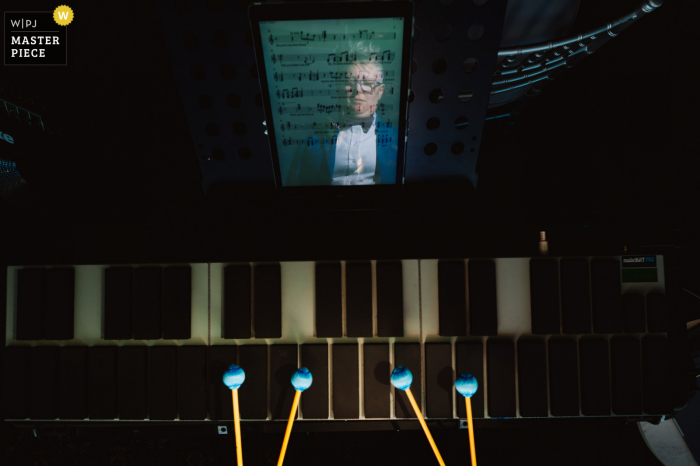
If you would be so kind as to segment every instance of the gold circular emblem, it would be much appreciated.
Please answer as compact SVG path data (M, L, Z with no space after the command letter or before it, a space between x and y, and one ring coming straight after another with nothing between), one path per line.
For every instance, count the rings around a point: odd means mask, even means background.
M74 15L73 11L70 7L63 5L57 7L54 11L53 16L54 19L57 24L62 26L66 26L72 22Z

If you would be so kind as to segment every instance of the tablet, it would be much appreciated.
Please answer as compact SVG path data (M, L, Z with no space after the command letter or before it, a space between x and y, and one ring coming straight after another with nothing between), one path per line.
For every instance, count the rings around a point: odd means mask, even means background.
M276 186L284 192L323 188L323 192L358 190L373 193L403 184L404 173L408 86L411 59L413 6L410 1L392 2L340 3L252 4L249 11Z

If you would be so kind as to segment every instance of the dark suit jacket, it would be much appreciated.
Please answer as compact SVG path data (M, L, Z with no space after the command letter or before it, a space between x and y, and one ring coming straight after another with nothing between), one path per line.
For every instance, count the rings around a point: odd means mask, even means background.
M330 150L326 151L325 146L321 144L309 147L307 144L300 155L302 148L298 148L294 156L286 179L285 186L299 186L330 185L334 168L337 144L330 144ZM394 126L387 129L377 114L375 125L377 129L377 155L375 184L396 184L398 141L398 129ZM340 130L336 129L330 140L336 140ZM391 142L380 144L382 137Z

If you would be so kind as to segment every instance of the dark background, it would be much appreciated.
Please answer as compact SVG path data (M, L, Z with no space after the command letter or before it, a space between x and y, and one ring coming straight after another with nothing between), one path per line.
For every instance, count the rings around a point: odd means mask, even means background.
M506 143L502 144L507 118L489 121L484 132L478 168L478 190L423 187L410 192L415 205L388 212L303 212L291 205L281 205L262 187L212 189L206 196L201 189L199 170L154 3L145 1L127 15L109 2L72 2L76 20L70 26L69 67L4 67L0 76L0 98L40 114L46 121L59 122L64 142L24 157L21 173L36 193L35 201L20 208L0 203L0 262L15 264L222 261L247 258L255 260L446 257L476 250L500 256L536 254L539 230L547 230L551 251L617 251L625 245L677 244L683 247L681 287L700 291L698 232L698 157L694 137L698 106L692 67L694 23L693 2L669 1L551 83L526 106ZM506 464L524 460L552 464L655 464L633 424L629 426L478 429L477 438L480 464ZM2 441L7 464L53 464L75 455L96 458L88 463L152 463L144 457L184 463L183 454L195 465L235 460L230 438L190 437L185 442L171 436L33 439L6 426ZM293 434L287 464L321 464L370 463L403 464L392 453L406 448L404 464L428 464L432 454L420 431L396 433L353 433ZM572 33L582 32L629 13L640 1L583 0ZM244 439L245 453L260 465L277 456L282 434L248 434ZM469 446L463 431L435 435L446 459L463 451L466 464ZM26 10L24 0L4 0L4 11ZM329 239L339 232L357 240L344 242L341 249ZM57 5L43 0L32 3L33 10L53 10ZM302 443L310 456L300 453Z

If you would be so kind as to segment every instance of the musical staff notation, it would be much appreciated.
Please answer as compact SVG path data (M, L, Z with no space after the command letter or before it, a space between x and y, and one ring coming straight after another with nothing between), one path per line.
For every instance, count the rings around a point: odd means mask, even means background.
M349 95L349 91L342 89L327 89L305 90L302 88L295 88L278 90L277 89L276 94L278 99L289 99L305 97L324 96L334 96L336 97ZM391 87L385 90L386 93L393 94L395 88Z
M325 30L317 34L305 33L303 31L295 32L291 32L287 35L276 35L270 34L268 38L269 42L273 45L276 43L280 44L293 43L316 42L338 41L345 40L395 40L397 36L395 32L379 32L364 30L359 30L358 33L346 34L328 34Z
M280 114L287 113L314 113L314 107L305 106L301 106L300 104L295 106L279 106L278 110Z
M317 72L301 73L279 73L275 72L273 77L276 82L291 81L318 81L322 79L330 79L338 81L346 81L354 77L354 73L350 72L325 72L321 73ZM367 77L373 77L374 79L391 78L395 76L395 70L387 70Z
M309 64L324 60L330 64L346 64L357 61L357 56L348 52L343 52L338 54L334 53L330 54L308 54L304 55L292 54L272 54L271 60L273 64L296 64L300 63ZM369 62L373 62L390 63L395 57L395 52L388 50L383 52L370 54Z
M314 136L306 138L294 138L290 137L286 138L282 138L282 146L295 146L303 144L307 144L308 147L313 147L321 144L321 140ZM387 145L392 143L392 137L384 135L377 135L377 145L381 147L386 147ZM337 142L337 135L330 138L324 138L327 143L334 146Z
M322 123L318 123L314 122L310 123L305 123L293 124L289 121L280 124L280 128L283 132L290 131L307 130L305 131L318 130L330 130L339 129L342 127L347 127L343 123L329 120L329 121ZM394 127L390 119L385 123L381 122L377 122L377 129L390 128Z

